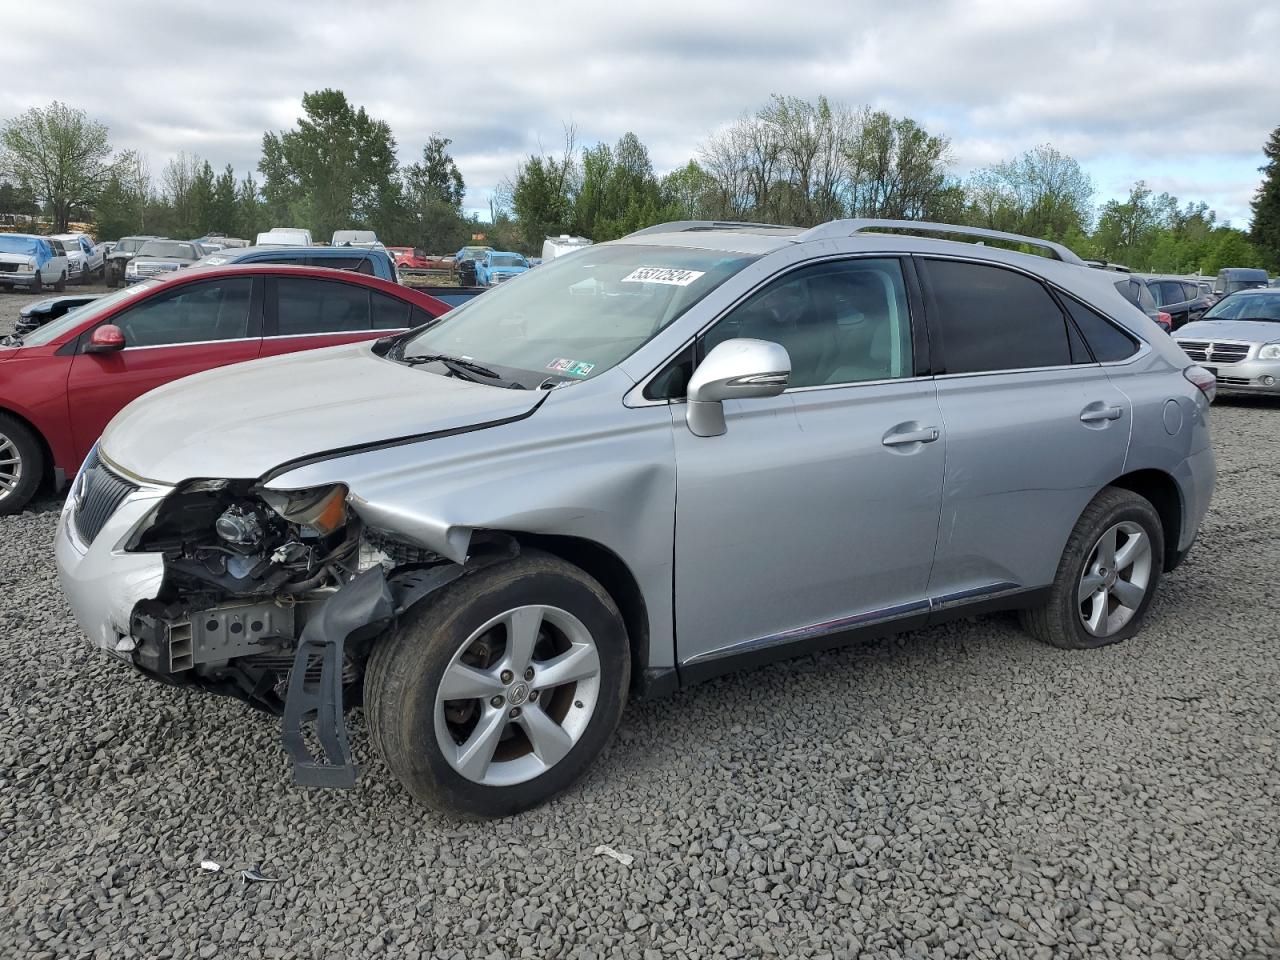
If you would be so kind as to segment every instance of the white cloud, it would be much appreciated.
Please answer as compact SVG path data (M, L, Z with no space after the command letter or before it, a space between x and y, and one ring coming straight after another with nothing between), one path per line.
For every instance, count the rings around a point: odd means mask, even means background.
M155 172L180 149L247 172L256 166L262 131L292 126L304 91L334 86L393 126L404 162L413 160L434 130L449 136L469 187L468 206L483 208L493 188L528 150L560 143L562 122L574 122L586 143L635 130L661 170L684 163L710 131L778 93L870 104L912 116L952 138L959 171L996 161L1048 140L1082 161L1106 191L1123 161L1122 180L1170 178L1185 198L1213 197L1237 220L1246 215L1263 141L1279 119L1280 73L1270 67L1269 45L1249 40L1280 34L1280 9L1250 0L1218 0L1211 12L1200 3L1028 2L835 2L733 4L720 0L653 0L640 6L569 2L500 7L471 4L310 2L279 5L223 0L215 4L93 4L69 8L66 16L34 19L21 33L0 39L7 79L0 89L0 118L60 98L109 123L115 144L148 153ZM1213 24L1230 24L1234 41L1216 36Z

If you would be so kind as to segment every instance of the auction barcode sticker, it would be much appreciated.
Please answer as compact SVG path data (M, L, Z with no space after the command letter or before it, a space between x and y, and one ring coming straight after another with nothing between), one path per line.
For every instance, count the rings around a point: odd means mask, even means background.
M681 286L687 286L706 274L705 271L700 271L672 268L648 267L640 267L627 276L622 278L622 282L653 283Z

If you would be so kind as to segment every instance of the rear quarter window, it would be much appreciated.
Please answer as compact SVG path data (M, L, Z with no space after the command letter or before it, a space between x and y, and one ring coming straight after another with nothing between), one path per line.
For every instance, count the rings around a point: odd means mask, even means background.
M1068 297L1063 297L1064 302L1071 319L1084 338L1094 358L1100 362L1113 362L1126 359L1134 354L1138 348L1137 341L1094 310Z

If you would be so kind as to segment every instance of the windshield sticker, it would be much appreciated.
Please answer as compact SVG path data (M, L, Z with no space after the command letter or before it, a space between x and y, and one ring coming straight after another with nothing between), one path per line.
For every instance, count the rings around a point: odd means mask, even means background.
M576 361L571 359L558 358L548 363L546 369L566 376L587 377L594 368L594 363Z
M648 283L654 283L679 286L687 286L705 275L705 271L700 271L672 268L648 267L640 267L624 278L620 282Z

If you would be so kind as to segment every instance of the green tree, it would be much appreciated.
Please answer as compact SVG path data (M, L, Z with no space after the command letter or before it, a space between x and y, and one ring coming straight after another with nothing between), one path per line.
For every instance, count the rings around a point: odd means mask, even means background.
M569 232L572 224L574 199L577 192L577 168L574 157L576 134L574 128L566 126L564 149L559 157L544 153L529 155L518 167L512 180L504 184L500 190L503 199L510 207L518 224L523 247L527 250L540 249L544 236Z
M1263 147L1266 163L1259 169L1264 175L1252 201L1252 224L1250 238L1262 254L1269 268L1273 270L1280 270L1280 127L1276 127Z
M0 130L0 169L36 199L46 202L56 231L66 231L73 208L91 205L109 171L111 149L106 125L89 118L85 112L56 101L44 108L32 108L6 122Z
M465 183L462 175L447 149L453 141L436 133L431 136L424 147L421 161L410 165L405 170L406 191L414 201L426 200L442 202L460 211L465 194Z
M353 108L342 91L327 89L302 95L303 114L295 130L265 134L259 169L264 177L263 192L270 214L278 221L309 227L317 236L326 237L335 230L364 225L383 217L398 194L396 143L388 124L370 117L363 107Z
M405 209L404 224L387 236L402 236L416 245L435 252L451 252L466 244L476 226L462 215L462 205L465 194L465 183L462 175L448 151L451 139L433 133L424 147L421 160L405 168L403 205Z
M258 233L266 229L267 212L257 184L252 175L248 173L236 188L234 234L253 243Z
M1070 234L1077 235L1089 227L1091 219L1091 202L1094 192L1092 180L1074 159L1046 142L1012 159L975 172L966 185L969 202L967 219L974 225L1044 238L1061 239Z
M214 198L215 172L208 160L204 160L198 169L192 181L190 200L192 216L190 236L202 236L217 228L215 223Z
M234 235L236 229L237 207L236 178L234 170L229 163L217 177L213 184L211 200L207 221L209 230Z
M1203 273L1212 275L1225 268L1232 267L1259 267L1263 265L1263 255L1247 238L1244 232L1229 228L1220 228L1218 237L1203 265Z

